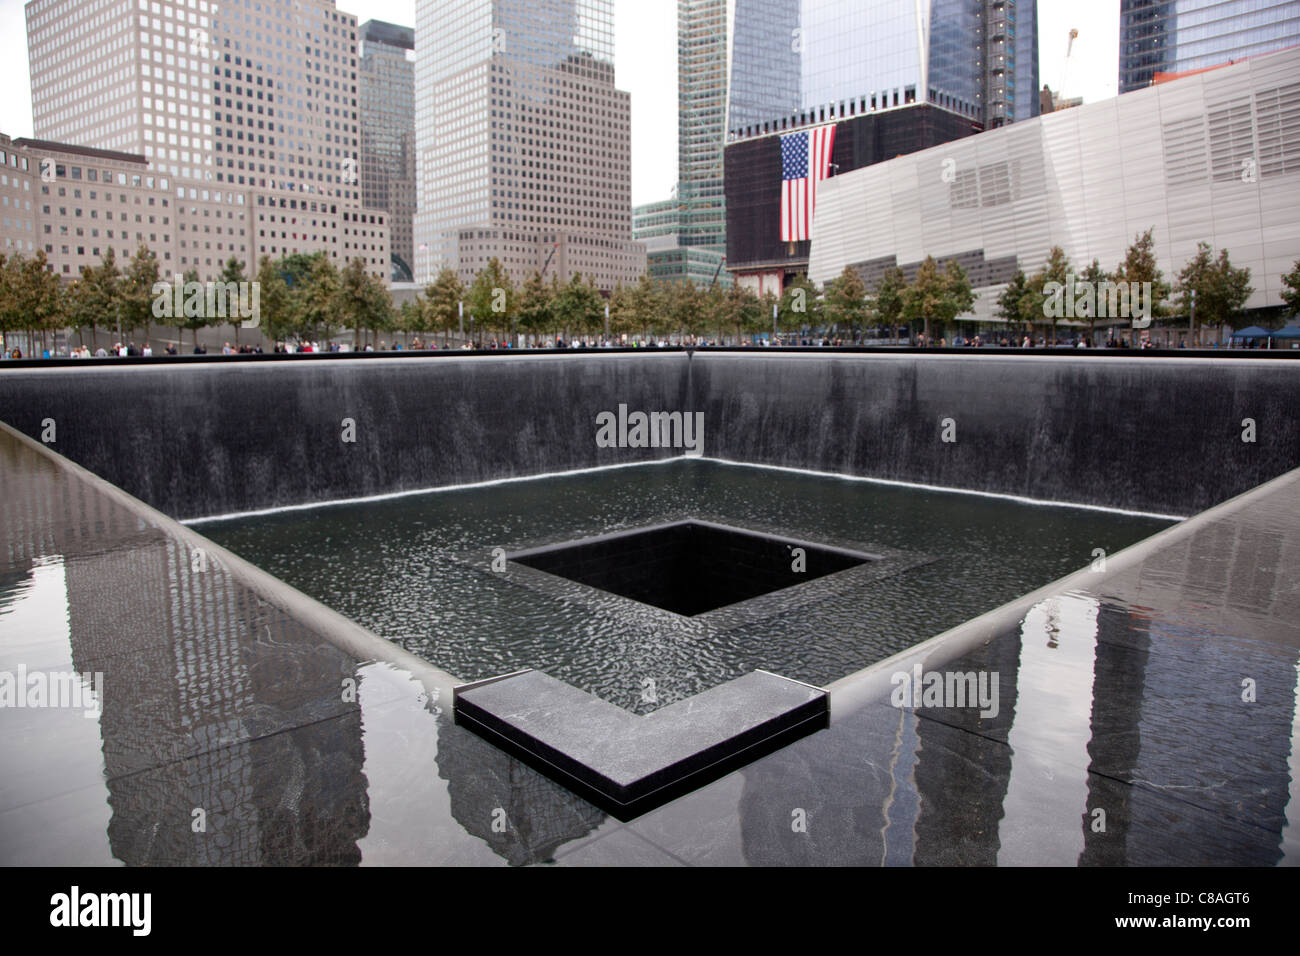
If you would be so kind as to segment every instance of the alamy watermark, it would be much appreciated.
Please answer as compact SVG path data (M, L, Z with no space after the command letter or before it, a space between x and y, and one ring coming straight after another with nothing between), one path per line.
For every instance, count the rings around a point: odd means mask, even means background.
M1131 318L1133 328L1142 329L1150 327L1152 311L1152 283L1104 280L1096 283L1078 279L1070 272L1064 284L1052 280L1044 283L1043 315L1050 319L1075 318Z
M82 709L86 718L96 718L101 715L100 704L103 698L104 676L102 672L89 673L36 671L29 674L25 665L19 665L17 671L0 671L0 708L59 708Z
M995 671L943 672L936 671L924 672L919 663L914 665L911 672L899 671L891 674L891 683L894 687L889 700L897 708L962 708L980 706L980 717L995 718L999 711L999 673Z
M704 412L628 412L626 404L619 404L617 413L603 410L596 415L596 445L601 448L658 448L663 447L682 448L689 457L702 455L704 420Z
M256 281L226 282L212 282L184 281L184 275L176 274L173 282L161 281L154 284L151 291L155 298L152 307L153 316L160 319L197 318L240 318L242 328L256 328L260 323L260 283Z

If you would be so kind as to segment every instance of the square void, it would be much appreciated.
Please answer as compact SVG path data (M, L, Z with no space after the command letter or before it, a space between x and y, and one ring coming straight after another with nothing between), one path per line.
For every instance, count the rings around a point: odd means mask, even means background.
M875 561L879 556L700 521L685 521L633 531L610 534L510 554L510 559L535 569L682 615L690 617ZM794 569L801 559L802 570Z

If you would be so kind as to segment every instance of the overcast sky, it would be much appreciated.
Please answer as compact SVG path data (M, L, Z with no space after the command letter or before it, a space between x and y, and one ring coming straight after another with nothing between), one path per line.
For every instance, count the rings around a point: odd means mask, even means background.
M633 201L634 205L666 198L676 180L676 0L616 0L616 71L618 86L631 93ZM1064 79L1066 96L1083 96L1087 103L1115 95L1117 89L1119 0L1039 0L1039 51L1041 80L1057 90ZM33 135L23 0L0 0L0 87L5 92L0 102L0 131L14 137ZM375 18L413 27L415 0L336 0L337 8L358 15L359 21ZM1065 55L1069 29L1079 29L1067 72Z

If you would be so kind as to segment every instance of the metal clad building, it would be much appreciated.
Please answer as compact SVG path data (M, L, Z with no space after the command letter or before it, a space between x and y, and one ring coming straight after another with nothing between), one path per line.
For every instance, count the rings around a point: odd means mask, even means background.
M1041 268L1052 245L1060 245L1079 272L1096 256L1105 269L1114 269L1137 234L1153 227L1158 266L1170 282L1203 241L1229 252L1233 265L1250 267L1253 290L1247 309L1280 305L1281 278L1300 257L1300 48L1268 55L939 146L830 179L819 194L809 278L823 284L851 264L871 283L888 266L914 267L928 255L962 260L979 295L972 318L991 321L997 295L1018 266L1028 274Z

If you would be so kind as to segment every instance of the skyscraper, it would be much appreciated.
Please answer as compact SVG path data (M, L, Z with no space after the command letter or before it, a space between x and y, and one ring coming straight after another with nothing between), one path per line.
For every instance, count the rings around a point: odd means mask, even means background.
M333 0L258 0L257 4L180 0L31 0L26 7L35 133L38 139L142 155L158 179L167 178L175 196L176 272L196 268L204 279L215 275L232 255L252 271L259 256L324 250L341 266L351 258L364 258L373 275L389 276L388 230L384 214L363 207L358 181L356 19L335 9ZM43 182L42 198L67 185ZM86 232L104 228L88 222Z
M1179 73L1225 64L1230 61L1300 45L1300 3L1295 0L1255 0L1251 2L1227 2L1216 0L1121 0L1119 67L1119 92L1124 93L1150 85L1156 72Z
M678 0L678 68L679 74L678 195L682 208L680 243L684 246L699 246L718 253L725 252L725 201L723 177L727 92L727 21L726 0Z
M358 47L361 155L360 160L362 201L366 207L387 211L394 279L406 282L413 280L413 219L416 206L416 156L414 110L414 29L371 19L360 26Z
M704 287L718 281L730 285L730 277L720 270L726 248L725 188L723 179L727 92L727 0L678 0L677 17L678 45L678 181L671 199L638 206L634 211L634 235L647 245L649 274L666 281L691 281Z
M725 173L729 270L756 289L780 291L787 278L806 268L811 240L785 243L780 226L783 171L781 137L833 123L836 128L828 175L839 174L1038 114L1037 15L1035 0L736 0Z
M495 256L517 283L535 269L566 278L574 272L592 276L600 289L635 280L645 268L645 248L632 240L630 160L630 96L615 87L612 0L418 0L416 34L416 122L419 204L415 222L415 280L429 282L441 268L453 268L468 282Z

